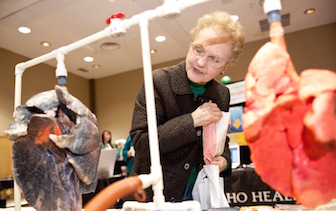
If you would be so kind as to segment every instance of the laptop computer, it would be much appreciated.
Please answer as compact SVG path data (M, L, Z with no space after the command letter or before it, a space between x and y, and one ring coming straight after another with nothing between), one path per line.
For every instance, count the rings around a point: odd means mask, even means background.
M97 170L98 172L98 177L101 178L109 178L113 176L114 172L115 165L116 161L116 155L118 150L116 149L102 149L101 152L99 159Z
M229 142L229 148L231 153L231 157L232 167L234 169L239 167L241 163L240 156L240 147L237 143L233 142Z

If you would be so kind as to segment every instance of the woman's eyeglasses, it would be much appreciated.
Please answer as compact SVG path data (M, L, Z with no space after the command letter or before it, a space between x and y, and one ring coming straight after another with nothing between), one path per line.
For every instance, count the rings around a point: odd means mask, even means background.
M219 68L223 67L226 63L226 62L222 60L222 59L215 55L206 55L205 50L203 46L199 44L195 44L191 43L190 46L191 47L193 51L193 55L198 58L200 59L201 58L204 56L207 56L206 60L208 65L209 65L214 68Z

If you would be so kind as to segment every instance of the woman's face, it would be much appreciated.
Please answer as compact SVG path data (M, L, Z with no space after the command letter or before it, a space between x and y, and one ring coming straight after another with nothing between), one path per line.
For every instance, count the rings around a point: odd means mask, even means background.
M226 38L222 36L224 35L213 28L205 28L200 32L193 42L188 52L186 60L186 69L188 78L193 82L199 84L205 84L216 77L222 72L225 72L229 66L228 62L231 54L231 46L226 43ZM218 64L224 64L218 67L217 68Z
M104 132L104 144L108 143L110 141L111 137L111 136L108 132Z

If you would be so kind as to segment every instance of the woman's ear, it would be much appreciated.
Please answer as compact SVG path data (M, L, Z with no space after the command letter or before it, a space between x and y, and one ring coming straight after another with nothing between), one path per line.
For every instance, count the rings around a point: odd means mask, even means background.
M231 62L227 63L223 66L223 69L221 73L219 74L223 75L224 75L224 74L227 70L232 64Z
M230 61L229 63L227 63L223 66L222 66L221 70L220 75L224 75L224 74L227 70L232 64Z

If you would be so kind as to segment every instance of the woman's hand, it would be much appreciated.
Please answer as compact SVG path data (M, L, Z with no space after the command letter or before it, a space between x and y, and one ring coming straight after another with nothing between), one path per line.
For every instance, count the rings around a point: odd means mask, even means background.
M205 126L213 122L215 122L219 121L222 116L222 112L221 111L216 104L210 101L205 103L200 106L191 114L194 122L194 127Z
M221 172L225 170L228 164L227 165L227 160L223 157L219 155L218 155L214 157L213 156L212 161L210 161L206 158L204 156L204 161L206 165L218 165L219 167L219 172Z
M130 146L130 150L129 148L127 155L127 158L134 157L135 155L135 151L133 146L131 148Z

